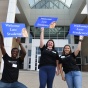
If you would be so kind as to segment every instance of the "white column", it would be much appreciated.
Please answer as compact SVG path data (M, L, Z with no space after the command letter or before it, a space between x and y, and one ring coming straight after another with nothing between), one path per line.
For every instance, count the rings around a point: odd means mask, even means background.
M35 70L35 55L36 55L36 46L33 46L33 44L32 44L32 52L31 52L31 69L30 70ZM34 43L36 45L35 43ZM33 42L32 42L33 43Z
M70 43L73 44L74 44L74 35L70 35Z
M29 44L30 31L30 27L28 25L27 29L28 33L28 37L25 39L25 43L26 49L25 47L26 51L26 55L24 59L24 64L23 69L28 69L29 60L27 59L29 59L28 56Z
M15 18L16 6L17 0L9 0L9 2L8 9L6 22L10 23L14 23ZM11 56L12 43L12 39L14 38L4 38L4 43L6 51L8 54L9 55ZM3 59L1 62L1 74L3 70Z

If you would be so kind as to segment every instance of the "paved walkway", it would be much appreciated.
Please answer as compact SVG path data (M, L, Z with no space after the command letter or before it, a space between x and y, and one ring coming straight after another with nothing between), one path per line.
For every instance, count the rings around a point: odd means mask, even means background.
M38 73L37 71L20 71L19 77L19 81L23 83L29 88L39 88L39 84ZM61 80L61 76L55 76L53 88L67 88L66 82ZM88 72L82 72L83 79L83 83L82 88L88 88ZM1 75L0 73L0 77L1 79Z
M27 85L28 88L39 88L39 81L38 76L38 72L34 71L20 71L19 80L20 81L26 85ZM61 76L55 76L53 88L67 88L66 82L62 80L61 81ZM82 73L83 79L83 83L82 88L88 88L88 72L84 72Z

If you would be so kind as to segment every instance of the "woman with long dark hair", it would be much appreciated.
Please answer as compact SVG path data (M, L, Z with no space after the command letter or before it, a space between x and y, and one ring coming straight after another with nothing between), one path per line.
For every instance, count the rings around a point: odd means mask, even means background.
M68 87L69 88L82 88L82 76L79 68L76 63L76 57L81 49L81 43L83 39L83 36L80 36L79 38L79 42L77 47L75 51L73 52L71 51L71 47L68 45L66 45L64 46L62 55L60 57L60 66L59 64L62 78L62 80L66 81L64 80L66 80ZM63 66L63 71L62 69ZM65 76L64 74L65 72Z
M58 60L59 58L58 53L55 49L54 41L51 39L47 41L46 46L44 43L44 28L41 28L40 43L41 56L40 60L39 69L39 75L40 87L38 88L45 88L45 87L47 83L47 88L52 88L53 84L53 82L56 70L56 65L57 67L57 76L59 73L58 69L59 71L58 66Z

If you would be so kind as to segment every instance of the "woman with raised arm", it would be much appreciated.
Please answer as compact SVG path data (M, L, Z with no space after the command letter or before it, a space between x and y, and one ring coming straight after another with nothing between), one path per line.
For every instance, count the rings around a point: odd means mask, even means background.
M60 57L60 63L59 67L60 65L60 70L62 78L62 80L66 81L64 80L66 80L68 87L69 88L82 88L82 76L79 68L76 63L76 57L81 49L81 43L83 39L83 36L80 36L79 38L79 42L77 48L74 52L71 51L71 47L68 45L66 45L64 46L62 55ZM62 69L63 66L63 71Z
M46 46L44 43L44 28L41 28L40 43L41 56L40 60L39 69L39 75L40 87L38 88L45 88L45 87L47 83L47 88L52 88L53 84L53 82L56 70L56 65L57 67L57 76L59 73L58 64L58 60L59 58L58 53L55 49L54 45L54 41L51 39L47 41Z

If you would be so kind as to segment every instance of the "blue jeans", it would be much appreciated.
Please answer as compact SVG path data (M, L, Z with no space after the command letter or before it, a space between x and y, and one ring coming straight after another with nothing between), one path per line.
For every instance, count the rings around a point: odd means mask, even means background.
M55 74L55 68L57 67L53 66L44 66L42 67L41 67L39 71L39 75L40 87L38 88L45 88L45 87L47 83L47 88L52 88L53 84L53 82Z
M65 78L68 86L68 88L82 88L82 76L80 71L70 71L72 72L67 72L69 73L65 74Z
M27 88L25 85L19 82L7 83L3 83L5 82L0 81L0 88Z

